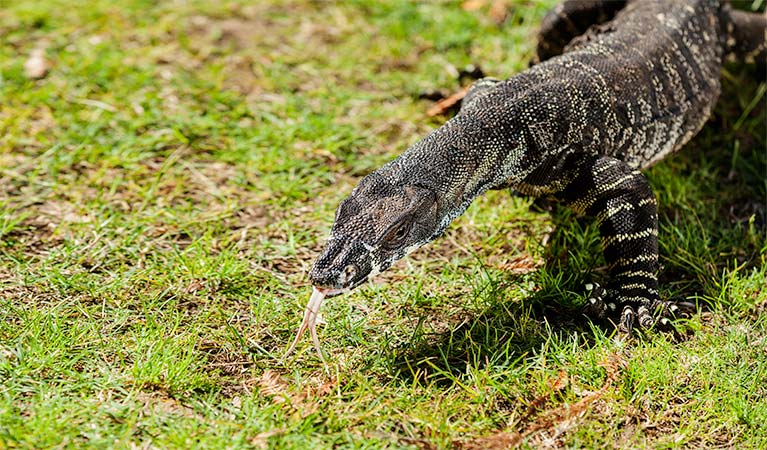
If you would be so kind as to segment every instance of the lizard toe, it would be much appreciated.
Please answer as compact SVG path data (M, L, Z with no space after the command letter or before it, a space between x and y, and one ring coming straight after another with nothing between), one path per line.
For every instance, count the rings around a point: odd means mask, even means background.
M623 334L630 336L632 335L632 331L636 322L637 315L633 307L629 305L625 305L621 313L618 325L618 331Z
M650 312L649 308L643 305L636 310L637 316L637 321L640 327L645 329L649 329L655 324L656 320Z
M687 317L692 314L696 312L698 308L696 304L691 302L683 301L668 301L671 312L674 316Z
M583 314L589 317L594 317L600 319L604 319L609 311L611 305L614 310L614 304L608 303L605 302L606 290L596 283L590 283L585 286L588 293L589 297L583 309Z
M663 300L657 299L655 300L629 304L625 306L619 322L619 329L621 325L625 328L630 315L634 314L634 324L637 325L642 329L650 329L654 328L661 331L671 331L675 330L674 320L680 318L685 318L689 317L691 313L695 311L695 305L689 302L679 302L671 300ZM625 311L629 307L632 311Z

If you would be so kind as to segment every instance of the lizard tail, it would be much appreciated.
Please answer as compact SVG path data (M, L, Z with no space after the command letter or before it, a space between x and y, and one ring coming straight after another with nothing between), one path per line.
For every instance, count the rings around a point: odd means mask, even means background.
M723 8L724 22L726 29L726 38L725 49L727 59L749 63L755 63L763 69L767 63L767 15L763 13L752 13L734 9L727 5Z

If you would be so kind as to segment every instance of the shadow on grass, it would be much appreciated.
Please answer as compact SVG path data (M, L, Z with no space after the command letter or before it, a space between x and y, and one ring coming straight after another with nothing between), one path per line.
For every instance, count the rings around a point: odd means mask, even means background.
M547 344L555 334L558 341L566 341L572 338L587 345L593 343L595 329L587 318L581 314L581 307L568 302L573 296L572 292L566 299L561 296L563 288L575 290L576 280L568 281L564 286L551 283L544 284L541 288L523 301L509 300L503 285L525 281L520 277L510 277L492 288L497 290L490 305L480 313L468 317L457 327L438 334L426 334L416 330L411 341L389 351L391 371L398 377L410 382L416 381L436 384L442 386L453 386L456 381L471 370L489 367L513 370L524 366L520 361L531 356ZM597 325L606 335L611 332L609 326Z
M756 82L755 71L746 68L739 78L724 83L721 99L709 123L684 149L648 173L660 200L661 262L660 280L667 298L699 300L704 308L714 301L723 272L761 266L767 226L767 152L765 138L767 111L763 84ZM539 349L556 334L578 335L578 341L588 345L594 342L597 329L607 335L615 331L611 323L592 323L580 313L584 284L604 277L604 261L601 257L597 228L590 219L577 218L566 208L544 204L537 205L551 212L555 226L547 251L546 265L532 276L538 289L522 302L507 301L503 286L525 281L523 277L511 276L490 283L493 301L483 312L467 319L459 326L441 334L427 336L417 331L408 344L391 350L390 368L395 375L411 382L417 380L449 386L472 368L513 366Z

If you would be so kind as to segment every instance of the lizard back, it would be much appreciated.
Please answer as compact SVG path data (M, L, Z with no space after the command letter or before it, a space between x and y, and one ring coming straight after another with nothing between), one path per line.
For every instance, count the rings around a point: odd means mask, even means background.
M610 23L594 27L568 45L563 55L547 61L503 82L504 96L507 100L535 110L526 124L530 146L542 153L557 154L577 146L579 150L615 157L635 168L646 168L682 146L699 131L711 113L720 92L719 76L724 52L720 29L719 4L712 0L638 0L629 3Z

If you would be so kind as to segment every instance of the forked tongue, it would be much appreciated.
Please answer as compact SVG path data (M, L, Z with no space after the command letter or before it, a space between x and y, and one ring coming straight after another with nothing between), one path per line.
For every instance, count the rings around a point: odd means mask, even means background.
M316 322L321 305L325 297L325 293L313 286L313 291L309 301L305 309L303 320L297 331L294 340L283 357L283 359L290 355L295 349L297 344L308 328L314 345L314 346L323 364L327 364L321 350L316 328Z

